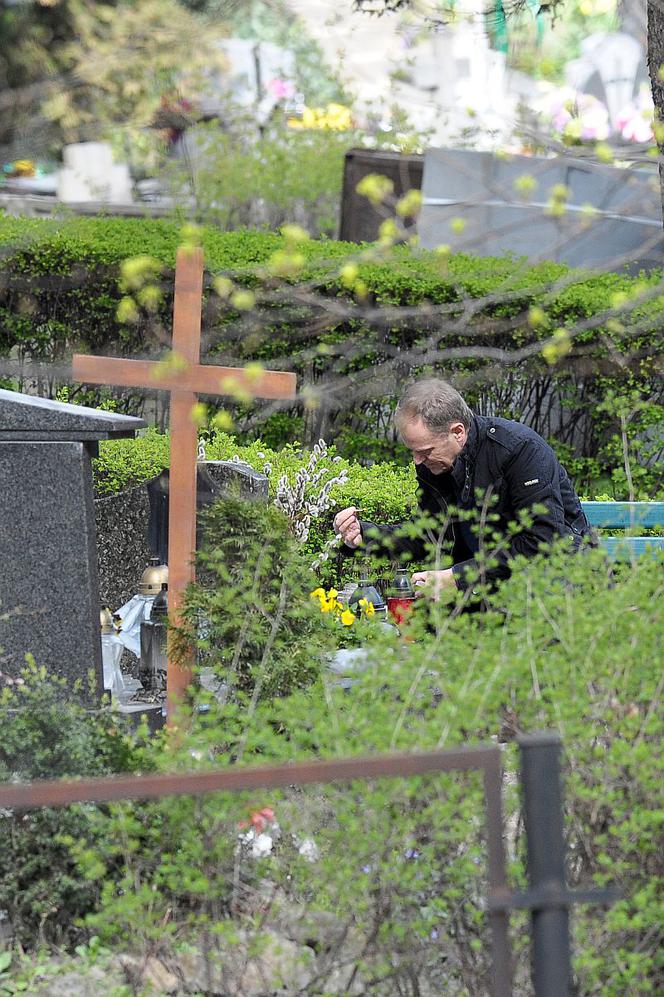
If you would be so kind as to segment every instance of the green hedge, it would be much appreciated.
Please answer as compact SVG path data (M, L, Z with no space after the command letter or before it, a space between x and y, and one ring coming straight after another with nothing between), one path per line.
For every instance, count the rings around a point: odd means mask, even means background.
M490 355L449 360L440 369L460 383L474 407L525 420L560 448L586 489L625 494L625 475L620 470L622 446L620 412L626 413L626 427L644 495L660 487L649 469L657 457L663 410L662 378L657 358L661 352L664 296L658 294L659 274L638 279L617 273L590 275L550 262L529 266L524 260L435 254L399 246L372 262L360 262L359 275L368 289L365 303L355 303L339 275L340 264L359 247L327 240L303 243L304 266L297 278L325 297L346 299L351 311L343 317L322 316L316 306L280 293L257 272L285 242L278 234L250 231L222 233L207 228L201 233L209 275L231 274L236 282L264 289L255 313L239 313L210 293L206 307L207 357L217 362L277 362L296 371L300 388L326 386L332 377L347 377L346 390L322 392L314 413L297 406L274 414L256 431L256 409L235 406L237 431L258 434L275 448L297 437L311 443L321 435L350 457L365 460L399 456L388 414L405 377L430 368L415 365L405 352L422 346L430 334L427 303L452 307L449 324L435 335L437 349L467 347L464 329L471 327L473 347L511 350L550 337L554 329L587 325L575 338L571 352L552 365L538 351L523 361L498 369ZM0 218L0 353L66 365L71 350L153 356L162 351L172 312L172 271L181 232L174 222L150 219L75 218L62 221ZM135 323L121 324L116 313L123 294L118 285L121 261L135 256L152 256L162 268L161 297L153 311L140 306ZM416 308L381 325L370 318L372 305ZM109 396L108 389L83 392L79 385L70 397L95 405ZM118 405L131 413L141 411L142 394L125 391ZM377 364L392 365L379 390L370 375ZM475 299L474 313L463 323L461 302ZM55 377L48 387L54 394L64 381ZM352 357L357 342L365 348L361 356Z

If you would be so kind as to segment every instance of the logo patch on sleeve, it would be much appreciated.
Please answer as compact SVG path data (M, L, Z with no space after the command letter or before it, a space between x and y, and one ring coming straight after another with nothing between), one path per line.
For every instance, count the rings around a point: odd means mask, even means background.
M536 484L539 483L539 478L535 478L524 482L524 486L531 486Z

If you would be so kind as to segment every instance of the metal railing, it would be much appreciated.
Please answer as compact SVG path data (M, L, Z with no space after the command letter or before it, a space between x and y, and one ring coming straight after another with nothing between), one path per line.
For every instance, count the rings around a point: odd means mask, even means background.
M442 772L482 770L486 814L487 866L489 889L487 904L492 943L492 997L512 997L512 959L509 935L509 910L525 908L531 910L532 974L536 997L565 997L572 992L569 929L569 907L576 902L611 902L616 896L610 891L567 891L564 870L563 802L560 774L561 742L557 735L545 732L520 739L523 801L528 854L529 891L520 894L511 892L507 884L503 833L501 748L492 744L426 753L400 754L218 770L205 772L102 777L0 784L0 808L24 810L86 802L106 802L127 799L152 799L172 795L200 795L215 791L234 791L383 778L405 777Z

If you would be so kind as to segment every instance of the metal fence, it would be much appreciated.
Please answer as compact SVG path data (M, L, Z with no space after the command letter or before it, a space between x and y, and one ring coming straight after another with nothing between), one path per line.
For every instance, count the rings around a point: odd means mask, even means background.
M501 748L492 744L420 754L399 754L268 766L240 767L208 772L105 777L0 784L0 807L24 810L86 802L105 802L128 799L151 799L172 795L200 795L215 791L233 791L331 783L336 781L404 777L442 772L482 770L485 806L489 893L486 899L492 940L492 997L509 997L512 993L512 959L509 935L509 911L514 908L531 910L532 976L536 997L564 997L572 993L569 927L569 907L576 902L611 902L616 896L610 891L567 891L564 868L563 800L560 773L561 742L556 734L545 732L519 739L524 820L527 840L529 891L517 894L508 889L503 836Z

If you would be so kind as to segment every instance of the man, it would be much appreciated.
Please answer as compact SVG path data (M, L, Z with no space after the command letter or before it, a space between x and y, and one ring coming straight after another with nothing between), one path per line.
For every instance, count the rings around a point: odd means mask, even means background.
M474 415L460 394L447 382L433 377L410 385L396 408L395 421L402 440L413 456L418 482L418 501L420 510L444 523L444 551L451 549L452 567L414 572L413 583L429 585L437 596L443 588L454 587L465 591L480 580L491 584L510 575L509 561L516 555L534 556L543 544L549 544L557 538L569 537L575 550L592 538L591 529L568 477L551 448L535 431L515 421ZM418 562L432 557L431 548L439 539L431 529L416 537L398 536L401 524L383 528L359 519L355 506L339 511L333 522L349 553L363 544L370 529L380 535L373 548L390 552L395 557L405 553ZM508 524L518 520L521 513L528 513L530 521L500 545L486 543L490 563L485 565L480 555L480 537L467 517L450 514L449 509L474 511L479 516L498 516L490 527L508 535Z

